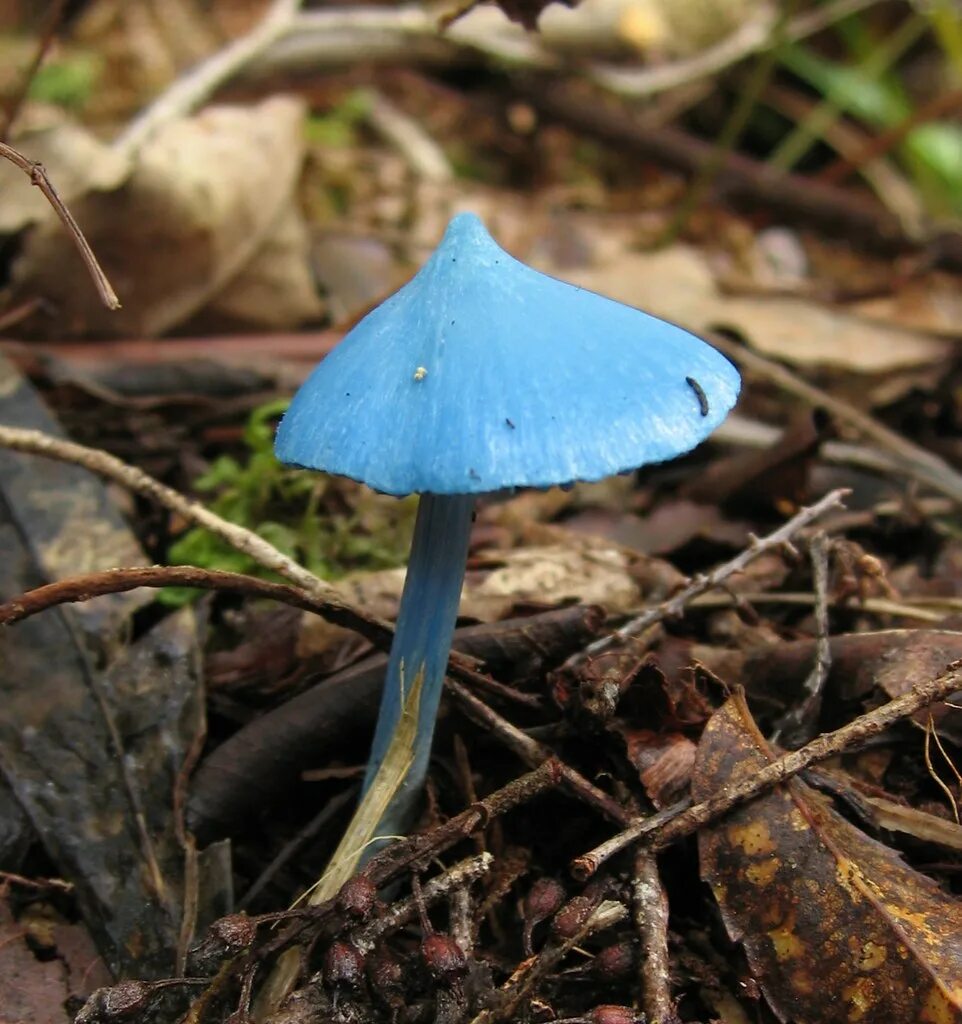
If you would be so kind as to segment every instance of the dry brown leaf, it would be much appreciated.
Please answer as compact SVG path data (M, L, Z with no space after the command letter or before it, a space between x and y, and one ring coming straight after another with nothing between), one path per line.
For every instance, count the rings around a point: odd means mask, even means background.
M962 904L942 891L932 880L908 867L896 853L849 824L805 784L796 779L738 809L698 836L702 874L714 893L730 936L744 945L751 969L780 1020L803 1024L951 1024L962 1021ZM723 787L752 776L774 759L740 694L736 694L712 717L699 743L692 783L693 799L702 801Z
M253 107L210 107L195 117L167 124L138 151L130 174L116 189L87 191L73 200L71 208L119 295L124 309L112 313L103 308L81 269L71 241L50 211L27 235L12 275L15 288L23 295L41 295L57 308L56 328L60 334L96 334L102 336L156 336L184 322L218 297L246 271L243 288L252 293L251 266L259 253L270 252L270 276L258 285L260 291L270 287L271 301L254 310L247 302L242 311L251 323L273 326L297 323L321 309L308 277L309 245L305 232L291 233L290 221L293 199L303 157L303 103L292 97L273 97ZM235 292L230 308L239 311ZM55 182L58 168L49 168Z
M583 269L555 268L541 263L541 268L582 286L646 310L696 332L730 328L746 338L756 350L798 365L826 365L862 372L876 373L905 367L922 366L945 358L949 352L948 343L916 332L866 321L849 313L799 298L732 296L720 293L706 259L690 246L678 245L660 252L642 253L625 248L606 257L603 263Z

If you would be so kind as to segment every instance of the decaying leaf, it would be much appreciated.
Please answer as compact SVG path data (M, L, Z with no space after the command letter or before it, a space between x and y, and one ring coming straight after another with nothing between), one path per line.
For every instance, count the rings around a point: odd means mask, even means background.
M184 322L220 296L227 312L253 325L295 325L321 309L309 272L309 240L296 208L295 188L303 161L302 103L292 97L274 97L250 108L213 106L194 117L165 124L134 156L129 173L120 176L107 154L90 143L107 170L92 182L78 176L71 208L123 303L121 311L106 311L81 272L73 243L49 209L27 234L12 275L15 288L24 295L41 295L58 308L57 329L61 333L129 337L158 335ZM270 286L270 302L253 304L242 299L255 287L261 295ZM56 183L60 169L55 163L47 169ZM240 294L227 291L243 275Z
M181 925L184 857L171 809L175 780L203 727L203 703L199 680L199 648L191 612L170 616L134 643L129 642L130 615L150 597L134 592L41 614L0 632L0 770L61 876L72 881L86 922L106 962L115 970L134 964L142 975L170 973ZM0 593L7 597L77 571L105 568L127 559L135 564L144 558L98 479L76 466L0 451ZM4 364L0 366L0 420L57 433L58 427L28 386Z
M916 683L933 678L952 662L962 658L962 632L936 629L894 629L833 636L830 641L831 663L828 679L828 691L847 701L866 699L880 690L890 699L910 691ZM753 700L790 704L797 699L815 660L815 640L804 640L757 645L746 653L707 646L697 648L697 658L724 678L740 679ZM924 729L932 717L939 734L958 744L962 742L962 712L956 695L916 714L912 720Z
M730 936L744 945L752 971L779 1019L800 1024L951 1024L962 1021L962 904L942 891L932 880L908 867L897 854L848 823L800 780L795 779L733 812L698 836L702 875L711 886ZM698 749L692 787L694 799L703 800L723 786L749 777L773 759L740 693L730 698L708 723Z
M504 617L516 605L533 603L551 605L574 603L603 605L609 612L626 610L640 602L641 588L632 574L632 558L625 549L586 542L579 546L547 544L500 552L488 567L468 570L460 606L461 616L490 623ZM349 602L387 617L395 616L404 580L404 569L385 570L352 574L337 583L337 587Z

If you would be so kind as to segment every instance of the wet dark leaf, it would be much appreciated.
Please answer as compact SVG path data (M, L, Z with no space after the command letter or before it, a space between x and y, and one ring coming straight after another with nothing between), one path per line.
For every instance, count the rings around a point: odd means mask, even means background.
M140 976L171 972L181 917L183 852L176 838L171 805L176 777L203 724L196 634L190 612L169 617L134 644L123 645L131 613L146 600L137 592L46 612L0 632L0 768L61 876L73 882L84 917L106 961L116 970L135 963ZM76 572L144 561L143 556L99 481L84 471L52 461L0 452L0 594L11 597L29 588ZM26 383L0 364L0 420L58 433L58 428Z
M717 826L703 830L699 838L702 875L712 888L730 936L743 944L752 970L779 1019L803 1024L849 1024L856 1021L896 1024L949 1024L962 1020L962 903L948 896L930 879L909 868L896 853L845 821L805 784L796 779L728 815ZM732 697L710 720L698 749L691 791L701 801L726 785L751 776L773 759L740 694Z

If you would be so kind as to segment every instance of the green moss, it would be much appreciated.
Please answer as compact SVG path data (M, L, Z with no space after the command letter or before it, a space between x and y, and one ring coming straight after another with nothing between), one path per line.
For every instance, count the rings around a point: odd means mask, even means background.
M416 509L416 497L399 499L377 494L356 483L312 471L293 469L279 463L272 452L275 423L287 408L287 400L265 404L252 413L244 431L245 458L222 455L194 484L196 490L211 497L207 504L218 516L252 530L320 577L333 580L353 570L397 567L406 561ZM171 545L168 562L244 573L277 579L250 558L202 528L189 529ZM161 599L167 604L180 604L196 595L196 591L172 587L161 592Z

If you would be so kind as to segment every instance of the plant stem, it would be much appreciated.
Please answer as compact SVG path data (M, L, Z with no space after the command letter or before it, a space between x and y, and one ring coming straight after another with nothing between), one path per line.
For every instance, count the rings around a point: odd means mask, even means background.
M407 691L422 672L423 678L413 761L398 793L396 822L420 787L426 774L432 736L460 599L474 505L472 495L425 495L420 499L406 579L376 729L364 785L369 788L383 760L401 714Z

